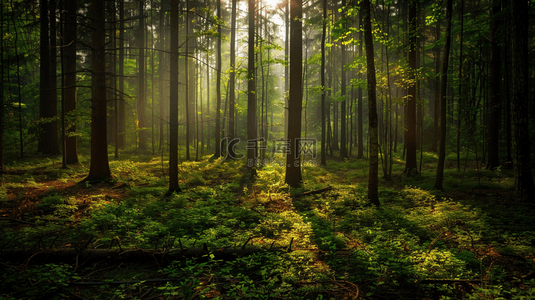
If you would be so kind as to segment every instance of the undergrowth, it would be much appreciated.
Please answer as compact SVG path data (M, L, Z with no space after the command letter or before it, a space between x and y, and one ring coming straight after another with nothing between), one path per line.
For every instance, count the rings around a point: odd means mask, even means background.
M418 298L455 299L528 299L535 294L534 264L535 228L532 221L535 214L521 205L511 204L508 194L511 189L511 175L506 171L469 171L447 170L446 193L430 190L434 169L425 167L419 176L406 177L397 158L392 180L381 179L379 195L382 207L371 206L366 199L367 160L330 161L326 167L308 166L303 170L304 187L291 190L284 182L284 169L277 162L258 170L258 177L252 182L245 177L243 161L213 161L207 157L197 162L184 162L180 165L182 193L167 196L167 161L152 157L131 155L120 160L111 160L110 167L116 179L110 184L80 184L88 164L83 159L80 166L61 171L57 162L18 162L9 168L18 172L5 174L0 189L0 208L6 217L1 219L0 248L45 250L74 249L74 244L89 240L89 249L177 249L203 246L209 248L205 256L142 267L113 265L80 267L72 262L45 264L2 262L0 299L36 299L91 298L97 293L101 299L137 299L145 297L175 298L252 299L335 299L357 294L372 299L396 299L409 295ZM275 249L229 260L216 260L209 250L241 247ZM435 162L435 156L425 153L423 165ZM101 282L94 287L87 288L81 283L90 281ZM29 288L19 288L14 282L29 282Z

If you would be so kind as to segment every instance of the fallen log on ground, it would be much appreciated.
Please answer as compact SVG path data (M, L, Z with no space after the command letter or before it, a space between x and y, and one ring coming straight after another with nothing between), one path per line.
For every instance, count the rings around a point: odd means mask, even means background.
M211 254L216 259L233 259L237 257L250 255L261 252L287 252L289 247L279 247L267 248L253 247L208 249L205 247L201 248L195 248L173 249L169 251L155 250L129 249L88 249L80 251L73 249L41 250L29 250L7 249L0 250L0 256L2 261L11 263L20 262L62 262L69 263L75 261L94 261L111 260L115 261L144 262L150 263L170 261L196 257L200 258Z

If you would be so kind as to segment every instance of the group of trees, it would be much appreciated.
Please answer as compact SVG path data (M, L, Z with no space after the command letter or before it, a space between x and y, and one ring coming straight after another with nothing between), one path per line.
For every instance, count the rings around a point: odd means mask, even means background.
M155 0L1 0L2 62L0 126L4 126L0 147L3 171L3 156L24 156L30 152L25 144L44 154L63 154L63 165L77 163L77 145L88 141L90 124L91 166L88 181L109 179L108 147L113 146L117 158L120 149L134 146L137 152L152 153L169 151L169 192L179 192L178 178L179 148L183 146L186 160L197 159L210 152L215 157L235 158L235 137L247 140L247 166L252 177L263 163L270 140L283 139L286 144L286 182L294 188L302 183L301 166L306 158L299 142L304 138L317 138L320 151L320 164L325 165L328 157L369 157L369 199L378 205L377 186L381 166L384 178L391 179L394 153L401 150L406 161L405 174L410 176L421 171L423 151L439 152L435 188L442 189L446 154L457 154L457 169L461 169L461 152L475 154L476 167L494 169L514 163L518 198L525 201L535 199L530 159L533 117L533 63L530 59L532 1L486 0L403 1L399 0L281 1L273 6L265 1Z

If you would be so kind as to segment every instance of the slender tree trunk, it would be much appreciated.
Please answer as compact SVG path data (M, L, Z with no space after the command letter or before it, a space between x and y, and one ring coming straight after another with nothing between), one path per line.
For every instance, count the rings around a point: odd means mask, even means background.
M222 34L221 25L218 25L218 32L219 36L217 40L216 49L216 109L215 132L215 150L214 157L217 158L221 157L221 121L221 66L221 42ZM219 0L217 3L217 15L219 20L221 20L221 4Z
M229 86L229 116L228 133L229 141L231 141L236 137L235 128L235 89L235 80L236 70L235 61L236 51L235 47L236 41L236 14L237 6L236 0L232 0L231 25L230 55L230 63ZM230 153L229 157L235 157L234 153ZM229 148L226 150L233 152L233 149Z
M255 70L255 53L254 49L255 41L255 0L248 0L248 20L249 24L248 39L248 71L247 75L248 81L248 92L247 115L247 136L248 140L247 151L247 167L250 175L252 179L256 175L257 153L256 108L256 93Z
M46 118L50 118L50 83L50 66L49 27L48 15L49 13L48 4L48 0L42 0L40 3L40 103L40 118L44 119ZM51 122L46 122L41 125L41 133L38 144L38 151L47 154L51 152L50 148Z
M56 10L56 0L49 0L50 2L49 8L50 12L50 105L50 117L54 119L50 123L50 140L48 140L49 145L50 149L50 153L55 155L60 153L58 135L58 121L56 120L57 114L57 42L56 37L57 33Z
M405 145L407 150L406 155L406 163L404 173L410 176L413 171L417 173L416 146L416 104L417 100L416 87L416 83L412 83L408 88L407 107L407 113L406 117L407 123L407 128ZM416 0L411 0L409 8L409 64L411 72L410 76L411 80L416 78L417 62L416 41L417 37L416 35L417 29Z
M302 100L303 94L301 77L303 68L302 61L302 0L291 1L290 12L291 25L290 36L290 78L291 84L288 111L289 118L288 131L288 137L290 152L287 156L287 162L285 179L285 183L294 188L301 186L302 182L301 165L301 154L298 150L301 136Z
M341 47L341 97L345 97L341 103L340 119L341 123L340 149L340 158L348 158L347 147L347 126L346 111L347 105L346 98L347 100L346 93L346 73L345 69L346 57L346 46L342 40ZM345 9L346 1L342 0L342 8L344 11L341 16L343 20L345 17Z
M459 92L458 101L457 131L457 168L460 172L460 164L461 142L461 129L463 117L463 107L464 103L463 98L463 63L464 59L463 50L464 26L464 0L461 3L460 15L461 21L460 35L459 58L459 75L458 94Z
M439 113L441 99L440 101L440 80L439 76L440 72L441 51L439 45L435 45L435 73L436 75L434 93L434 103L432 112L433 116L433 134L431 146L431 152L437 152L438 147L439 135L439 122L440 118ZM440 20L437 20L436 29L436 34L435 41L438 42L440 38Z
M325 74L325 42L326 36L327 14L327 0L322 0L323 14L322 34L321 45L321 68L320 72L321 80L321 124L322 129L321 142L321 160L320 165L326 166L326 109L325 105L326 97Z
M288 128L289 120L288 116L289 98L289 83L290 79L289 78L289 43L290 21L290 14L289 9L291 0L284 0L285 6L285 44L284 48L285 54L285 93L284 100L285 98L284 117L284 135L287 140L288 138Z
M139 30L137 37L138 39L139 55L138 60L138 90L137 105L138 127L138 148L141 152L145 152L147 149L147 134L146 130L147 124L146 119L146 106L145 83L145 31L144 4L144 0L139 0L139 15L140 19Z
M179 30L178 13L179 0L171 0L171 25L170 54L170 101L169 112L170 116L169 123L170 130L169 161L169 187L168 194L181 191L178 179L178 99L178 87L179 83L178 74L178 34Z
M105 15L102 13L105 8L105 0L93 0L92 15L93 21L91 27L93 28L92 39L92 45L93 47L91 55L93 73L92 78L91 130L91 160L89 174L85 181L92 182L109 180L111 176L108 160L107 145L107 117L106 112L107 100L106 95L105 40Z
M124 30L125 32L124 19L124 0L120 0L119 5L119 20L120 18L119 30L119 91L118 114L117 120L118 124L118 130L117 144L119 149L123 149L125 146L125 133L126 129L125 110L124 85L124 51L124 41L125 37Z
M446 153L446 105L447 97L446 99L447 90L448 68L451 40L451 30L452 8L452 4L453 0L447 0L446 6L446 19L447 23L446 28L446 38L441 80L441 91L440 114L440 141L439 158L438 162L436 180L434 188L439 190L443 190L443 181L444 165Z
M69 122L65 129L66 138L65 139L65 156L66 164L74 164L78 163L77 146L77 139L74 134L76 131L76 49L76 37L77 33L76 16L77 0L64 1L66 11L65 15L66 17L64 29L64 47L63 51L64 59L64 79L63 102L64 112Z
M498 30L501 26L500 14L501 10L501 1L494 1L491 11L490 34L491 52L490 56L489 92L489 111L487 125L487 163L486 168L492 170L496 169L500 165L499 154L499 135L501 120L501 56L501 47L499 44Z
M357 91L358 105L357 110L358 118L357 122L358 122L357 153L357 158L364 158L363 125L363 89L359 86ZM359 43L358 50L359 56L361 57L363 56L363 52L364 36L361 30L359 30L359 39L361 42ZM359 11L359 27L362 27L363 20L363 16L361 11ZM358 76L360 80L363 80L363 75L360 71Z
M515 195L519 201L532 203L535 202L535 190L531 166L530 147L529 120L528 109L529 111L529 98L528 91L529 67L528 44L529 36L528 32L529 18L529 5L527 0L516 0L511 2L513 21L513 27L512 42L513 50L512 54L513 64L513 91L512 106L514 141L515 171L515 184L516 188Z
M373 42L371 27L371 17L370 0L364 0L361 2L362 8L363 20L366 49L367 73L368 98L369 106L369 167L368 190L368 194L367 196L371 203L377 206L381 206L378 197L378 120L376 102L376 81Z
M4 46L3 40L0 41L0 174L5 174L4 155L4 95ZM0 11L0 36L3 37L4 35L4 9L3 11L4 4L3 0L0 0L0 7L2 8Z

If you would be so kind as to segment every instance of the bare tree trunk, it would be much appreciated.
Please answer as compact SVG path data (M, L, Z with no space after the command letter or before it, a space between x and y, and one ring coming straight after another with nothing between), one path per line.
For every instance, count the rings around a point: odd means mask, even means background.
M513 21L513 28L514 32L511 36L513 40L513 50L512 54L513 64L513 93L512 106L514 141L515 169L515 184L516 188L515 195L519 201L532 203L535 202L535 190L531 166L530 148L529 117L528 113L529 105L528 86L529 72L528 68L529 62L528 49L528 30L529 18L528 14L529 8L528 1L524 0L516 0L511 2Z
M92 45L93 47L91 56L92 60L92 84L91 127L91 160L89 174L85 180L90 182L110 180L111 174L108 162L107 143L107 117L106 112L107 100L106 95L105 40L105 15L102 13L105 8L105 0L93 0L92 15L93 20L92 25L93 30L92 39Z
M179 30L178 13L179 0L171 0L171 28L170 51L170 101L169 112L170 116L169 121L170 132L169 159L169 187L168 194L170 194L181 191L178 179L178 99L178 87L179 83L178 74L178 34Z
M499 133L501 121L501 56L501 47L499 44L498 30L501 26L500 14L501 10L501 1L494 1L491 11L490 33L491 53L491 58L489 80L489 110L487 122L487 163L486 168L492 170L496 169L500 165L499 154Z
M248 0L248 19L249 23L248 40L248 71L247 75L248 81L248 93L247 116L247 136L248 140L247 159L247 167L250 175L252 179L256 175L257 153L256 109L256 93L255 70L255 56L254 52L255 40L255 0Z
M285 179L285 183L292 187L298 187L302 185L301 162L301 153L298 152L301 135L302 99L303 94L301 77L303 68L302 61L302 0L296 0L291 2L290 13L291 24L290 33L290 78L291 84L288 111L289 116L288 133L288 137L290 152L287 156L287 162Z
M118 130L117 144L119 149L123 149L125 146L125 132L126 128L125 111L124 86L124 41L125 37L124 33L125 29L124 24L124 0L120 0L119 5L119 17L120 21L119 34L119 90L120 98L118 104L118 115L117 119L118 125L117 132Z
M138 92L137 105L138 127L138 149L142 152L147 151L147 134L146 130L147 125L146 118L146 107L145 84L145 21L143 9L144 9L144 0L139 0L139 14L140 20L138 38L139 55L138 60L138 66L139 70L138 77Z
M327 14L327 0L322 0L323 16L322 32L321 49L321 67L320 71L321 81L321 125L322 129L321 142L321 160L320 165L326 166L326 112L325 103L326 99L325 74L325 42L326 36Z
M453 0L447 0L446 15L446 19L447 23L446 28L446 39L443 63L442 69L441 82L440 123L440 141L439 158L438 162L436 180L434 188L439 190L443 190L443 179L444 165L446 153L446 103L448 68L450 50L451 40L451 30L452 8L452 4Z
M413 171L417 173L416 146L416 103L417 101L416 86L415 82L408 87L407 108L407 115L405 116L407 121L407 128L405 146L407 151L406 154L406 163L404 173L410 176ZM416 7L416 0L411 0L409 8L409 54L410 78L415 80L416 76L415 72L417 71L416 41L417 22Z
M58 135L58 123L56 119L57 115L57 67L57 42L56 38L57 34L56 17L56 0L50 0L50 7L49 5L50 12L50 80L50 102L49 106L50 112L50 117L54 119L50 123L50 136L48 141L50 149L50 154L60 154Z
M235 61L236 51L235 47L236 41L236 14L237 6L236 0L232 0L231 27L230 54L230 63L229 86L229 114L228 133L229 141L231 141L236 137L235 126L235 80L236 70ZM234 153L230 153L229 157L235 157ZM234 150L229 147L227 150L232 152Z
M74 134L76 131L76 48L76 38L77 32L76 15L77 1L75 0L64 2L66 13L65 11L64 38L63 58L64 68L64 87L62 99L63 104L62 105L65 115L71 123L65 126L63 130L65 133L65 150L65 160L66 164L74 164L78 163L77 146L77 139Z
M215 132L215 150L214 157L217 158L221 157L221 112L220 114L221 108L221 37L222 33L221 29L221 25L218 25L218 32L219 36L217 40L216 51L216 109ZM217 3L217 15L219 20L221 20L221 4L219 0Z
M363 16L365 41L366 47L367 73L368 98L369 106L369 152L369 162L368 198L373 205L380 206L380 203L378 197L378 120L376 102L376 81L373 43L371 27L371 17L370 0L363 0L361 3L362 7L361 8Z
M347 126L346 122L347 122L346 116L347 112L346 111L347 105L346 98L347 100L346 93L346 73L345 69L346 57L346 46L342 40L341 47L341 97L345 97L341 103L341 120L340 118L341 124L340 149L340 158L348 158L347 147ZM345 11L346 0L342 0L342 9ZM343 12L340 18L345 18L345 12Z
M357 122L358 122L357 152L357 158L363 158L364 147L363 136L363 90L359 85L357 92L358 103L357 112L358 118ZM363 57L363 52L364 36L361 30L359 30L359 38L360 42L358 48L359 57ZM359 11L359 27L362 27L363 19L362 12ZM359 72L359 79L363 80L363 76L361 72Z
M48 16L49 12L48 5L48 0L42 0L40 3L40 103L40 118L50 118L50 76L50 65L49 28ZM42 132L41 132L38 144L38 151L45 153L51 153L50 148L51 122L46 122L41 125Z
M4 45L3 41L0 41L0 174L4 174L5 170L4 159L4 92L3 94L4 88ZM4 12L3 8L0 12L0 36L3 37L4 35ZM0 7L4 7L3 0L0 0Z

